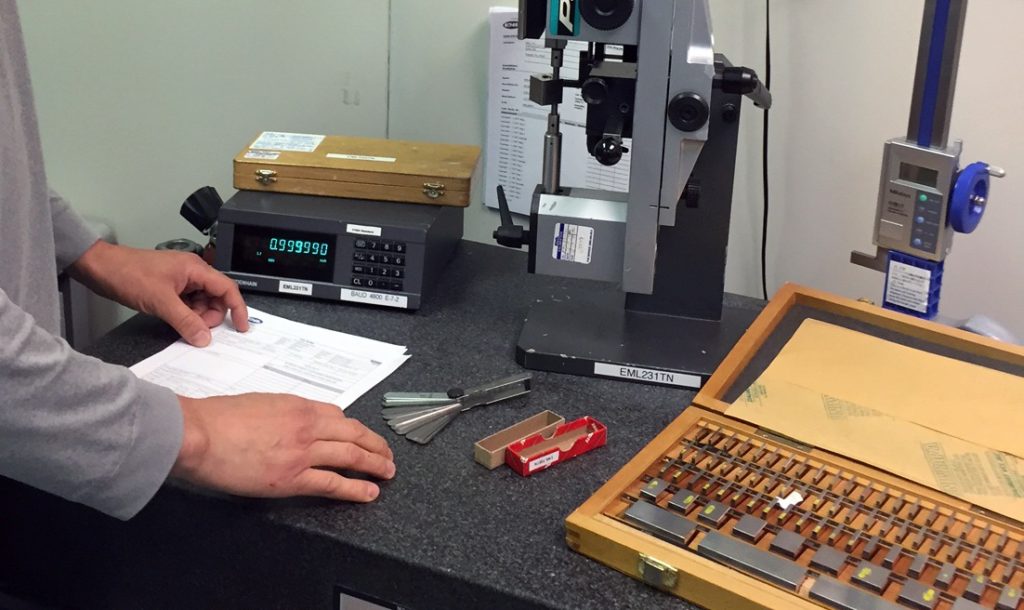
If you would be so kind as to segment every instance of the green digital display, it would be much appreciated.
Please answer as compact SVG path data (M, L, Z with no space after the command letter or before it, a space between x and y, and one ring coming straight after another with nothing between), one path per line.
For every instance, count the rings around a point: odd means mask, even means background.
M299 279L328 282L333 281L335 248L338 239L335 235L243 225L235 225L231 266L233 271L290 279Z
M321 256L326 257L329 250L329 243L325 241L323 242L298 239L289 239L286 237L271 237L269 241L268 248L268 252L276 252L289 254L310 255L317 257Z

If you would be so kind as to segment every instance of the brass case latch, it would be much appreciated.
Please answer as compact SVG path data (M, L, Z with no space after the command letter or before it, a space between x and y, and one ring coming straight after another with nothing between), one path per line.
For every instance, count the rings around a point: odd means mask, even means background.
M429 199L437 199L444 196L446 187L444 183L423 183L423 192Z
M255 180L264 186L277 182L277 172L269 169L259 169L255 171Z
M638 563L638 571L643 580L648 584L657 588L667 590L672 590L676 587L678 580L678 570L672 566L644 554L640 552Z

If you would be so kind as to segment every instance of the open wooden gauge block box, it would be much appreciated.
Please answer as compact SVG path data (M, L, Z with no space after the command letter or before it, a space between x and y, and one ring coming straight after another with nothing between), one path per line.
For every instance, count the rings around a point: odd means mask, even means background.
M729 610L839 608L857 610L916 608L943 610L1020 609L1024 572L1024 453L1024 349L822 292L788 284L775 296L687 409L566 520L568 546L617 570L707 608Z

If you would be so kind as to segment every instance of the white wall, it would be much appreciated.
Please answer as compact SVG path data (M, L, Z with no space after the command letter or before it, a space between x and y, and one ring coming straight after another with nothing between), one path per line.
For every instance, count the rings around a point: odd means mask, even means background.
M299 4L264 0L177 0L170 2L48 0L20 2L50 183L84 213L107 221L121 243L147 248L171 237L201 238L177 213L183 199L195 189L210 183L226 198L231 194L231 160L259 131L268 130L383 136L386 130L388 6L379 0L305 0Z
M515 0L309 0L288 4L260 0L184 1L163 4L113 0L99 4L52 0L21 3L51 180L85 212L109 221L122 242L146 247L169 237L194 234L177 215L178 204L194 187L210 183L230 193L230 159L256 131L270 129L382 136L484 145L488 7L516 5ZM850 249L869 250L883 141L905 133L923 1L772 0L773 82L769 291L791 280L854 297L880 298L882 277L848 263ZM966 140L965 162L979 158L1007 168L1010 177L994 183L990 210L976 234L958 237L948 263L943 298L943 312L957 317L985 311L1024 336L1024 257L1017 237L1024 226L1024 123L1019 118L1024 92L1015 59L1024 52L1024 39L1013 28L1024 20L1024 1L988 0L970 3L951 133ZM732 292L760 296L761 113L746 102L739 150L726 285ZM717 50L763 74L764 3L711 0ZM477 198L467 214L466 237L487 243L498 219Z

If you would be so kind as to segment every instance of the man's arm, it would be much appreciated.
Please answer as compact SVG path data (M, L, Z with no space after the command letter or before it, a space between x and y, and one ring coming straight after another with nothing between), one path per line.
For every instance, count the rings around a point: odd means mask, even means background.
M130 371L75 352L65 342L37 326L34 319L10 301L0 289L0 384L0 474L89 506L125 520L142 508L163 482L178 457L182 444L183 417L178 399L170 390L139 380Z
M94 244L99 240L99 236L68 204L59 194L51 189L49 195L56 250L57 266L58 271L62 271L76 261Z
M240 495L271 497L306 495L362 502L372 501L380 492L376 483L343 476L328 469L352 470L387 480L394 476L393 454L384 439L357 421L346 417L336 406L286 395L249 394L202 399L174 398L179 414L176 429L178 443L171 475L211 488ZM57 194L51 192L58 264L95 291L134 309L158 316L173 326L190 344L205 345L211 340L208 328L221 323L229 311L236 328L245 331L248 326L246 307L235 283L193 255L176 252L159 252L111 245L95 239L84 222ZM123 410L109 413L111 420L146 420L151 401L145 389L164 396L170 393L138 380L128 370L88 360L128 376L134 385L125 389L127 395L137 391L136 399L126 398ZM167 475L168 468L162 462L141 464L153 489L141 487L138 508L144 504ZM136 436L126 440L148 447L147 438L160 436L163 429L137 430ZM64 436L64 442L88 445L94 441L88 435ZM2 360L13 355L0 351L0 382L6 378ZM124 518L135 512L116 512L94 504L97 508ZM89 395L72 402L76 406L93 404ZM105 451L125 451L126 445L106 445ZM22 454L20 459L31 460L32 454ZM6 471L0 458L0 473ZM0 416L0 430L6 425Z

